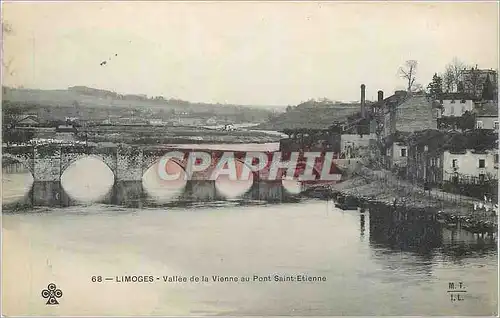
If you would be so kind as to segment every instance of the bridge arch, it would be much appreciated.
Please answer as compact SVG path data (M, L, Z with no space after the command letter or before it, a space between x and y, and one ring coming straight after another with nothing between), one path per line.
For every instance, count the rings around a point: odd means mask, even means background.
M116 180L116 166L104 157L98 154L77 154L77 155L73 157L69 160L62 162L61 161L60 175L62 176L67 169L73 164L78 161L82 159L89 158L93 158L97 159L106 165L110 170L113 174L113 176Z
M172 190L174 187L178 189L183 188L187 185L187 181L181 177L182 180L164 181L164 183L160 180L158 172L150 170L157 165L164 156L152 156L150 157L146 157L143 163L143 186L149 195L155 197L162 194L160 188L154 189L149 189L152 183L158 186L162 185L165 189ZM226 198L236 198L245 195L252 187L255 181L259 179L258 172L251 171L251 177L246 180L236 180L238 181L225 180L224 175L216 180L210 180L215 182L215 187L218 194ZM187 166L187 159L169 158L169 162L173 162L180 168L181 175L187 173L186 164ZM205 171L206 180L208 181L216 169L215 160ZM237 166L241 167L246 166L250 168L241 158L233 157L236 163L238 162ZM149 174L153 172L156 176L154 178ZM156 195L151 192L158 192ZM220 152L222 155L223 151Z
M250 174L248 180L229 180L219 179L215 180L216 189L220 195L224 196L225 198L234 199L242 197L250 191L255 183L259 181L259 176L258 172L252 171L250 166L243 160L239 158L234 158L236 170L236 174L241 176L242 170L245 167L249 168ZM237 162L239 165L240 171L238 171L238 167Z
M176 158L169 158L168 163L172 162L174 164L173 168L177 167L179 168L180 178L170 181L162 179L159 172L159 165L161 160L165 156L152 156L150 157L145 157L142 166L142 175L141 180L144 191L148 197L158 203L162 203L169 202L173 199L180 197L184 194L187 182L182 174L186 173L184 160L179 160Z
M33 177L34 179L34 160L32 159L27 159L21 156L18 156L7 153L2 153L2 158L8 158L17 161L25 166L29 171Z
M67 196L73 200L80 202L97 202L105 198L110 195L117 177L114 167L110 166L110 162L101 156L96 154L79 154L67 160L62 159L59 179L62 188ZM96 161L85 162L75 170L71 168L75 163L91 159ZM82 168L87 170L82 173Z

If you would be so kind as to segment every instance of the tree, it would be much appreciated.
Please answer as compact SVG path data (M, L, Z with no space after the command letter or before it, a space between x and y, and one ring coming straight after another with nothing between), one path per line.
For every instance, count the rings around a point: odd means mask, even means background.
M442 94L442 89L443 84L442 82L442 78L435 73L433 76L431 83L430 82L428 86L429 94L433 99L437 99L440 94Z
M12 103L8 101L3 101L2 104L2 130L3 132L7 132L14 129L16 125L24 111L22 107L16 103Z
M487 76L486 80L483 87L482 98L484 100L494 100L495 98L494 88L489 76Z
M459 83L463 81L463 71L466 69L465 64L455 57L450 63L446 65L445 72L443 75L443 79L445 83L446 91L449 92L454 92L458 91L459 87L462 85Z
M481 78L481 71L479 70L477 64L475 67L471 67L467 70L466 75L468 76L464 76L464 87L467 92L476 97L479 97L480 92L479 89Z
M412 91L412 88L415 82L418 62L415 60L406 60L405 65L400 67L398 72L400 77L404 79L407 83L407 91L410 92Z
M475 129L474 128L475 126L475 116L469 111L467 111L459 118L457 127L462 130L462 131Z
M446 68L445 71L442 76L442 86L444 91L448 93L453 91L453 87L454 81L453 73L451 69L452 68Z
M7 101L2 101L2 142L9 143L20 143L25 142L33 138L33 132L16 129L16 125L22 117L22 114L26 111L34 107L31 105L23 105L19 103L14 103Z

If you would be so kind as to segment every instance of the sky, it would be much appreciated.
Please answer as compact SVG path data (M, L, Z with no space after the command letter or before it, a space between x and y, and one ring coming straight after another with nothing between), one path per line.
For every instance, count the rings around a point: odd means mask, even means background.
M295 105L312 98L328 98L333 100L352 101L360 99L359 85L366 84L366 98L376 100L378 90L383 90L387 97L396 90L405 88L405 81L398 76L398 69L408 59L419 61L416 82L426 86L435 72L440 72L455 57L468 64L476 64L481 68L498 69L498 2L227 2L124 2L3 2L2 17L11 27L12 32L4 35L3 49L4 59L10 66L3 74L3 85L15 87L50 89L64 89L71 86L82 85L119 92L178 98L195 102L232 103L250 105Z

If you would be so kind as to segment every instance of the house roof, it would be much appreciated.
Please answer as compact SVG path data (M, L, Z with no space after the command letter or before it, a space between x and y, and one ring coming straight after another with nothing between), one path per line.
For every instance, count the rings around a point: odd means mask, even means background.
M425 130L412 133L406 140L409 145L429 145L429 150L440 151L449 150L456 151L460 151L468 149L480 150L483 149L494 149L497 147L498 135L495 133L481 131L459 132L454 131L450 132L445 132L432 129Z
M396 106L400 104L405 101L405 100L408 96L408 93L404 91L398 91L392 95L386 98L371 105L372 108L377 109L383 109L388 108L391 106Z
M493 101L489 101L487 102L482 104L476 105L475 110L476 116L481 117L498 117L498 102Z
M25 117L21 119L16 123L18 124L38 124L38 120L37 119L30 116L26 117Z
M37 116L31 115L27 115L25 116L17 117L19 118L18 123L23 122L32 121L38 123L38 119Z
M456 92L450 92L448 93L443 93L437 96L437 99L440 100L477 100L477 98L469 94Z

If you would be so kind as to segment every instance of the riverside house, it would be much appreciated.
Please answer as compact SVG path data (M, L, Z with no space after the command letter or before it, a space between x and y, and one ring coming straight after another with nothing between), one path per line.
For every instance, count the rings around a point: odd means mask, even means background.
M498 131L499 127L498 105L498 101L488 101L483 103L477 103L474 111L475 117L475 128L478 129L491 130Z
M473 96L463 93L444 93L439 96L439 102L441 108L441 112L438 116L438 118L445 117L459 117L463 115L467 111L472 112L475 106L474 101L476 100Z
M433 185L441 185L446 182L480 183L486 180L497 179L498 163L498 136L495 132L483 131L472 131L464 133L456 132L446 132L435 130L426 130L413 133L407 138L408 152L407 178L417 183L427 183Z
M381 150L384 155L383 163L387 169L401 168L407 166L408 147L406 143L405 137L413 132L425 129L437 129L437 114L438 106L424 94L415 93L409 94L404 91L396 91L393 95L385 99L380 100L372 106L376 110L377 118L377 133L379 141L383 148Z

